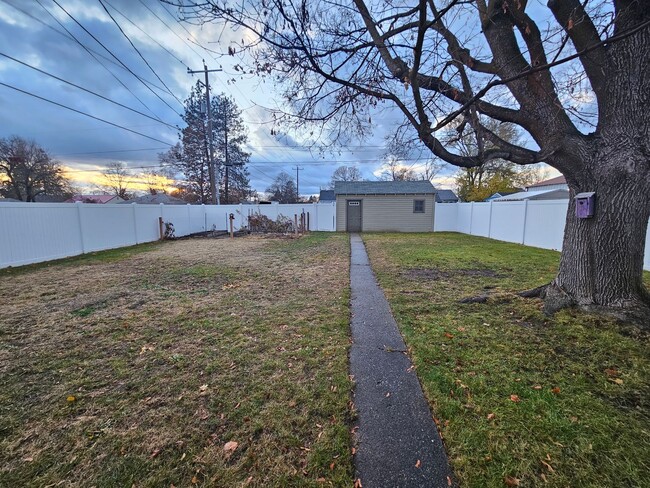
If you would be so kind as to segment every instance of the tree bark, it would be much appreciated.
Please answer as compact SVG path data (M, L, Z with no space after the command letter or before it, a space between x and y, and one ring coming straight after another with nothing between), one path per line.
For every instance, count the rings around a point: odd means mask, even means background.
M592 156L596 159L585 164L586 170L581 174L574 173L566 175L570 190L570 197L562 253L558 275L546 290L545 311L550 314L568 306L574 306L593 311L605 311L624 319L631 319L650 327L650 295L643 285L643 265L647 226L650 214L650 162L634 145L632 137L627 150L609 141ZM587 191L596 191L595 216L589 219L576 218L574 194Z

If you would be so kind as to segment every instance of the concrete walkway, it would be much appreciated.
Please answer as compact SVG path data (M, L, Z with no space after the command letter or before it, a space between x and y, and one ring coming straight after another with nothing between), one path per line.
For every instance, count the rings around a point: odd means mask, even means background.
M350 367L355 383L354 402L358 412L357 447L355 456L356 478L361 480L363 488L424 487L447 487L452 479L443 445L412 365L405 352L406 348L391 312L387 301L373 274L363 242L357 234L351 235L351 292L352 318L351 325L353 342L350 354Z

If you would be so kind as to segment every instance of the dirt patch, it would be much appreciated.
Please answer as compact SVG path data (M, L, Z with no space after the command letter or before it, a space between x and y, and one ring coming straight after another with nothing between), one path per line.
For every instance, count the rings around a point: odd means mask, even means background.
M422 279L436 281L443 281L459 277L496 278L494 279L504 278L504 275L490 269L465 269L445 270L433 268L413 268L404 272L405 277L411 279L420 280Z

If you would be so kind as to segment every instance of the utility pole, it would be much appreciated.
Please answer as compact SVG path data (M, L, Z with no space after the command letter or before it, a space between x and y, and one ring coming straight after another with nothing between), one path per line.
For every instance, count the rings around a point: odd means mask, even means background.
M219 191L216 181L213 153L212 129L211 110L208 73L222 71L222 69L215 69L209 70L203 60L204 67L203 70L194 71L194 70L187 69L188 74L195 74L203 72L205 75L206 103L207 119L207 129L206 138L208 146L208 166L210 183L211 199L212 204L220 204Z
M225 157L225 193L226 204L230 203L229 202L229 168L230 166L228 154L228 106L227 103L224 107L224 123Z
M300 200L299 183L299 171L304 170L304 168L302 167L296 166L295 168L291 168L296 170L296 184L297 198L298 202Z

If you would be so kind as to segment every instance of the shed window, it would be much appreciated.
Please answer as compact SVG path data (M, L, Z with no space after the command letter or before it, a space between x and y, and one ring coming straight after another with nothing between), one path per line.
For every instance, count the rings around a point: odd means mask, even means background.
M424 213L425 211L425 200L414 200L413 208L413 212L416 213Z

